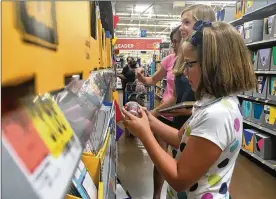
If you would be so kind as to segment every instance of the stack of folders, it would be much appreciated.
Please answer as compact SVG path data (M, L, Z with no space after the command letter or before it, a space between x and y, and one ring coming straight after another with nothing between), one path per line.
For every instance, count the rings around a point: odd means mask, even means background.
M106 119L106 111L102 109L102 105L105 94L112 80L112 72L100 71L102 72L93 72L90 76L86 81L74 79L66 86L64 90L59 93L55 96L55 99L71 126L74 130L77 136L81 142L83 147L85 147L87 141L91 135L91 133L102 131L98 129L96 131L95 128L100 128L101 124L97 124L98 120L103 123ZM96 140L101 143L102 143L102 140Z
M105 106L103 105L99 111L98 110L97 117L96 116L95 119L93 127L90 135L85 147L84 152L90 152L94 154L97 154L100 149L101 149L103 145L107 134L110 121L111 117L111 107L109 106Z
M67 192L71 195L84 199L97 199L97 189L92 179L86 169L82 161L80 161L80 162L74 176L72 180L72 182Z

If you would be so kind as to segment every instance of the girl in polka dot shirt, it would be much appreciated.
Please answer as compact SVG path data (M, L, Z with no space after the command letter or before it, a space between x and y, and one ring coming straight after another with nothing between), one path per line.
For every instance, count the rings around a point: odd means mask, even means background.
M211 199L230 198L229 191L229 187L236 160L241 146L242 136L242 117L236 93L249 90L255 87L256 80L248 51L239 33L229 24L222 22L206 22L198 21L194 27L194 33L182 45L182 54L184 62L184 73L187 77L194 92L195 91L197 100L193 108L191 117L183 126L179 131L162 123L153 117L148 111L141 108L140 113L140 117L136 117L130 114L123 109L125 127L142 141L152 160L169 185L167 198L175 198L202 199ZM159 146L152 132L156 133L165 141L172 146L179 149L175 160Z

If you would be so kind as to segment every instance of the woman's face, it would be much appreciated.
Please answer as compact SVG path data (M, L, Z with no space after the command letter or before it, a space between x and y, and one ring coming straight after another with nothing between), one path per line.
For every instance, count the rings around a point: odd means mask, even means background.
M189 84L190 84L193 91L196 92L199 84L201 75L201 71L199 65L197 61L197 54L195 50L193 48L191 44L184 44L183 48L184 62L184 74L187 78L189 80Z
M182 38L185 39L193 32L193 27L196 22L196 21L192 14L192 11L186 11L188 12L184 12L181 18L181 25L180 29Z

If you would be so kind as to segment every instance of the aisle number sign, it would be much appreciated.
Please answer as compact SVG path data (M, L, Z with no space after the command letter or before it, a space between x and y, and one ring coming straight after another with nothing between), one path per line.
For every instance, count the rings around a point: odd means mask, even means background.
M32 186L40 198L62 198L66 188L66 186L71 180L71 175L79 160L82 150L81 144L78 139L74 134L72 129L56 103L48 96L46 98L36 99L33 103L29 104L24 103L22 107L12 112L7 113L2 119L3 144L11 156Z

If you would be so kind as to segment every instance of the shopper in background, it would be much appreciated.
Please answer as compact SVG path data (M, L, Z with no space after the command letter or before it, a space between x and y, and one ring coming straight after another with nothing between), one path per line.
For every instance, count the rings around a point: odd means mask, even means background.
M166 88L163 94L161 104L165 102L173 96L174 85L174 81L173 68L176 58L176 54L181 40L181 34L179 30L179 27L176 27L171 33L170 37L174 54L171 54L164 58L161 63L161 67L150 77L145 77L142 70L138 70L137 73L137 78L143 83L147 85L154 85L159 81L161 81L165 76L167 80ZM155 199L159 199L161 194L162 188L164 181L163 177L159 174L156 168L154 167L153 177L154 185L154 194L153 198ZM158 114L158 107L152 111L152 114L158 118L159 120L168 125L171 126L173 125L172 121L173 117L168 117L162 116ZM166 143L161 139L157 136L156 137L157 140L160 145L166 151L168 147Z
M229 187L235 164L241 147L242 137L242 129L243 120L240 109L239 101L236 96L237 93L255 88L256 79L248 50L238 32L229 24L222 22L206 22L198 21L194 27L195 31L181 47L184 58L184 73L187 77L194 92L195 91L197 100L194 106L192 116L179 131L162 123L141 107L140 112L140 118L132 115L123 109L125 127L142 141L153 162L169 184L168 193L168 198L182 198L180 191L186 191L188 194L188 199L200 199L211 198L215 199L224 198L229 199ZM157 134L170 145L179 149L175 160L161 148L153 136L153 132Z
M126 101L125 97L125 93L126 85L129 83L133 83L135 80L136 61L134 65L133 63L134 61L132 57L128 57L127 60L127 65L123 68L122 72L123 73L118 75L118 76L122 81L123 98L123 105L125 105Z
M152 112L154 116L159 117L158 109L165 108L181 102L190 101L194 101L194 94L191 88L187 79L183 73L183 68L184 62L182 58L182 51L178 53L180 53L180 60L178 57L175 63L173 70L175 76L174 83L173 94L165 100L157 107ZM197 20L210 21L215 21L215 14L211 6L201 4L197 4L189 6L182 11L181 16L181 25L179 29L180 30L183 42L193 31L193 27ZM193 110L182 108L184 109L179 109L168 114L164 114L164 116L169 117L173 117L173 123L164 123L179 129L180 129L190 116ZM160 199L162 188L164 181L163 177L157 171L156 167L154 167L154 199ZM171 40L172 44L178 48L179 44L179 38L176 42L171 35ZM167 152L168 145L163 141L159 138L158 140ZM176 150L173 149L173 156L177 155L176 154Z

